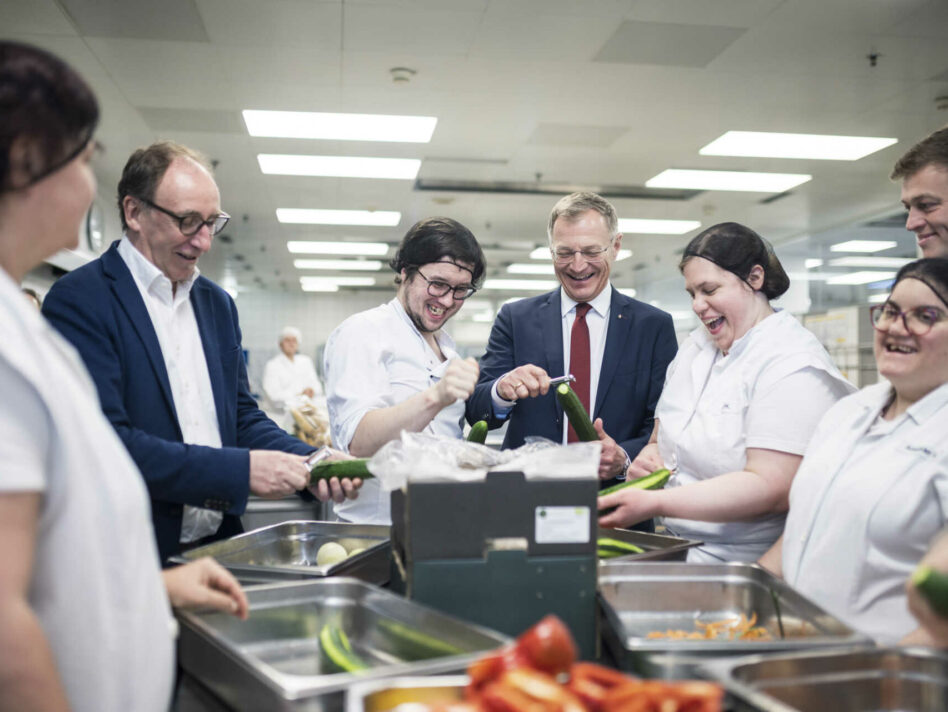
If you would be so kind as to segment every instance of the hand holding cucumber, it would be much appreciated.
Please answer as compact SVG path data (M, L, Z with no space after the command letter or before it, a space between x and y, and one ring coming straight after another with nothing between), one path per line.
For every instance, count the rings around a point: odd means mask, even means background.
M497 384L497 393L500 398L509 401L515 401L520 399L536 397L547 393L550 386L550 377L544 369L532 364L525 364L514 369L500 378Z
M364 466L364 460L358 460L347 454L331 448L323 448L306 460L306 466L309 479L308 491L319 500L323 502L331 500L338 503L358 497L358 491L362 485L363 481L360 475L364 468L354 467L361 462ZM347 469L342 463L352 463L353 467Z

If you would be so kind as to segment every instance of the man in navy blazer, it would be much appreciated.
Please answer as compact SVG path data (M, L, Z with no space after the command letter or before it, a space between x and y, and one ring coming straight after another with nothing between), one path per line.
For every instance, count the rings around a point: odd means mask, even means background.
M548 230L555 272L562 287L546 294L509 303L501 308L491 332L486 354L482 359L480 380L468 402L466 414L469 422L485 419L493 429L509 419L504 448L521 446L526 436L542 436L558 442L566 442L566 424L559 401L549 389L550 378L569 372L570 334L578 303L591 305L585 319L589 328L591 417L603 446L599 474L603 488L624 477L625 469L651 437L655 407L663 386L666 370L678 348L670 314L624 295L610 285L609 275L621 243L616 212L610 203L594 193L575 193L560 200L551 213Z
M220 211L220 196L205 157L185 147L167 142L136 151L127 163L119 186L119 201L125 235L96 260L61 278L48 292L43 313L79 351L96 384L103 409L141 471L150 494L154 527L162 562L186 548L241 532L240 519L250 494L278 498L309 487L309 471L304 462L314 449L286 433L261 412L249 391L235 303L220 287L198 274L196 264L229 217ZM346 480L311 488L320 499L353 497L360 482Z

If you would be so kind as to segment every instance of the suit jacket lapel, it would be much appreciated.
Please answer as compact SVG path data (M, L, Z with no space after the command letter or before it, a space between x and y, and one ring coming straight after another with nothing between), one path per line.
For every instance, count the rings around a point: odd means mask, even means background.
M137 335L143 344L163 395L172 413L176 413L168 376L158 340L150 317L138 287L122 257L117 253L117 241L102 257L103 272L111 281L110 285L118 303L125 312Z
M220 345L215 333L215 321L213 317L213 305L211 301L209 289L198 279L192 287L190 298L201 339L220 427L223 432L225 428L225 411L223 397L223 375Z
M540 340L543 345L543 351L547 356L546 371L551 378L563 375L565 368L564 364L561 301L560 289L549 294L547 299L539 306L536 324L536 328L541 331ZM563 411L558 398L554 398L558 415Z
M625 299L620 301L620 293L613 289L606 335L606 340L597 391L596 402L591 416L594 421L601 408L612 381L617 366L630 333L632 324L631 302Z

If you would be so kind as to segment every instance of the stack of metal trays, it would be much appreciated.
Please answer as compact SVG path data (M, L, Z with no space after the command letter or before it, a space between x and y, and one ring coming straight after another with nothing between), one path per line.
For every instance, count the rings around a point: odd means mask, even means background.
M383 584L389 580L391 569L390 527L386 526L317 521L289 521L253 530L234 537L190 550L171 560L177 563L183 563L205 556L210 556L232 572L244 584L265 583L342 575L355 577L372 583ZM362 550L335 564L317 565L316 558L320 547L329 542L339 543L349 552Z
M471 662L509 641L507 637L441 613L355 579L335 578L301 582L290 582L253 587L247 590L251 617L245 622L220 612L180 612L179 661L182 667L236 710L300 712L342 710L344 702L343 691L357 681L367 681L390 676L463 672ZM320 633L327 624L344 632L353 653L370 666L358 672L341 672L332 666L320 643Z
M861 712L874 711L923 712L943 712L948 709L948 654L927 648L817 651L722 659L706 662L701 668L703 674L719 680L737 702L751 709L767 712Z
M643 553L625 555L601 561L605 566L620 562L639 561L684 561L690 548L699 546L704 542L666 535L649 533L623 529L611 529L599 528L597 538L610 538L632 544L644 550Z
M824 611L761 567L749 564L715 564L649 563L614 563L601 569L599 581L599 596L604 618L603 637L607 648L621 668L651 677L681 678L694 676L700 663L711 657L796 650L832 646L867 646L872 642ZM729 639L725 634L707 639L685 638L688 633L698 635L708 630L707 623L738 621L741 615L754 620L762 637Z

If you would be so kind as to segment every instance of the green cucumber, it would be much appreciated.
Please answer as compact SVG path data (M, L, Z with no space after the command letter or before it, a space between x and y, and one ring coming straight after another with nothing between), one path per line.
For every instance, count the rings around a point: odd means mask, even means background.
M347 637L342 629L334 625L326 623L320 631L319 639L322 651L333 668L345 672L357 672L369 669L369 665L353 651Z
M378 622L379 628L391 639L394 654L406 661L421 660L458 655L464 652L461 648L441 640L396 621L381 618Z
M488 430L488 425L486 420L479 420L471 426L471 428L467 437L467 441L481 444L485 443Z
M334 461L320 461L312 468L310 480L311 484L334 477L343 478L360 478L365 479L374 477L367 467L368 460L364 458Z
M661 489L667 482L670 479L671 473L668 469L662 468L644 477L624 482L599 491L598 496L601 497L629 488L644 489L648 490Z
M948 617L948 576L927 565L919 565L911 576L911 580L916 589L922 594L933 610L941 616Z
M597 538L597 553L600 558L611 558L633 554L639 554L644 553L644 549L636 545L613 538L603 537Z
M599 440L598 435L584 407L568 382L559 384L556 388L556 395L570 424L573 428L580 441L589 442Z

